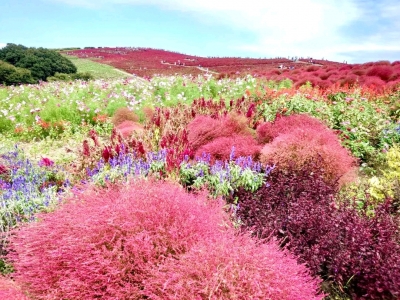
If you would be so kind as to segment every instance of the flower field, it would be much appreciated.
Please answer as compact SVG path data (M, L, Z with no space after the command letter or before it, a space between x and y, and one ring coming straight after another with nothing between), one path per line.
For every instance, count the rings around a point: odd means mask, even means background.
M278 69L275 64L289 66L295 63L290 59L265 60L265 65L275 65L264 72L221 76L223 68L236 68L235 59L205 59L173 53L168 56L160 49L157 62L168 72L184 67L173 62L184 61L190 75L115 78L0 87L0 271L0 299L345 299L400 299L400 93L397 78L399 64L378 63L362 66L316 61L297 61L295 69ZM94 57L132 73L146 76L146 50L121 49L79 49L70 54L87 58ZM131 55L135 52L143 52L137 66L125 67L119 57ZM321 87L312 80L332 71L329 85ZM249 59L242 62L243 67L252 70L261 66ZM221 74L212 74L196 67L200 65ZM341 82L354 75L359 77L353 82Z
M263 59L241 58L229 58L197 57L158 49L142 48L91 48L87 49L78 49L66 52L67 54L96 61L113 66L132 74L151 77L155 74L170 75L179 74L183 75L189 73L194 75L211 73L219 78L232 77L230 78L242 77L246 75L280 81L289 78L298 87L308 82L315 86L326 89L336 84L343 86L363 86L376 89L394 89L400 82L400 62L379 61L360 64L353 64L341 63L320 59L291 57L285 58Z

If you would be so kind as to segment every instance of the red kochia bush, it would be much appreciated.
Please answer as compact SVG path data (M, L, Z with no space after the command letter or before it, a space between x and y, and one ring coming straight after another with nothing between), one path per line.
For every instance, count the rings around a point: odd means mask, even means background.
M143 126L139 123L131 121L124 121L117 126L116 127L117 132L121 134L123 138L129 138L135 132L141 132L144 130Z
M196 151L195 156L201 157L203 153L210 154L213 159L220 160L229 160L233 148L234 146L234 153L235 157L244 156L251 156L256 159L258 159L261 147L252 136L245 136L236 134L228 137L219 137L215 139L201 147Z
M236 299L266 299L260 295L273 295L277 299L288 299L297 292L296 299L322 299L315 295L318 280L311 278L304 267L296 264L292 258L278 252L275 245L257 247L250 238L237 236L233 228L228 226L228 218L218 201L209 201L205 194L194 195L186 193L180 186L170 183L140 180L123 187L111 187L99 190L92 188L86 192L78 193L63 206L51 214L42 214L39 222L30 224L15 232L10 257L14 264L16 281L24 287L37 299L147 299L162 293L162 299L209 299L210 293L237 296ZM224 285L209 287L219 276L224 276ZM194 277L199 273L210 270L204 277ZM233 267L234 262L240 263L243 268ZM179 287L180 297L176 295L175 287ZM194 282L192 294L189 284Z
M243 116L232 113L219 119L214 119L209 116L198 116L191 122L187 125L188 133L188 139L190 144L196 155L200 155L204 152L211 154L213 159L228 159L233 145L237 149L236 156L243 155L257 157L259 154L260 148L254 138L252 131L248 126L248 119L244 116Z
M374 66L369 69L366 74L368 76L376 76L383 80L384 81L388 81L393 72L393 70L391 66L389 65L376 65L378 66Z
M324 169L324 179L328 182L333 183L340 179L344 183L351 180L353 176L352 172L354 165L354 160L347 150L341 145L337 137L332 131L327 128L322 130L308 127L292 129L292 132L280 135L270 143L265 145L261 151L260 160L267 164L277 164L282 168L293 166L300 170L307 165L309 160L320 157L319 164L319 168Z
M139 299L142 295L142 283L150 269L167 257L184 253L201 240L211 239L223 229L221 225L225 217L220 205L207 203L204 195L197 196L185 193L182 188L174 184L140 181L124 188L112 188L105 190L92 190L79 195L54 213L41 215L42 220L19 230L12 244L11 258L14 262L16 280L23 285L39 299Z
M139 117L132 111L129 108L125 107L119 107L115 112L112 118L112 124L113 122L114 126L117 126L125 121L139 122Z
M306 114L293 114L293 115L281 117L277 118L274 122L267 122L260 124L257 128L257 138L259 142L263 144L271 142L275 138L281 134L289 133L298 128L314 128L317 130L326 130L327 128L321 121Z
M174 299L257 299L301 300L322 299L323 295L316 296L315 292L318 288L319 283L317 279L310 280L308 284L303 284L308 276L304 267L296 264L292 256L281 251L275 242L270 242L263 244L258 244L249 235L225 235L217 241L206 241L195 246L188 252L180 257L179 261L170 257L158 268L153 269L149 282L145 289L150 298L155 300Z
M318 169L319 161L311 161L301 170L290 168L284 170L277 168L270 174L268 185L261 188L255 193L241 189L232 196L232 200L238 199L239 208L236 216L242 221L243 228L250 229L256 236L267 237L273 232L291 252L300 258L298 262L305 263L311 269L314 275L319 275L329 283L344 291L354 299L383 299L394 300L400 298L400 247L399 218L390 213L393 209L389 201L377 207L373 216L369 216L364 212L353 207L353 199L344 198L336 204L334 198L337 188L331 184L327 184L323 178L323 170Z
M334 182L340 178L343 183L352 179L352 175L354 160L350 154L340 143L335 133L320 121L304 114L278 118L274 123L265 123L257 128L258 139L260 143L271 142L264 146L261 152L260 160L267 164L278 164L281 168L285 168L290 165L296 166L299 171L310 159L321 157L319 161L321 164L319 167L323 168L325 172L324 178L329 182Z
M24 294L18 286L12 281L2 276L0 276L0 299L19 300L28 300L28 297L24 295Z

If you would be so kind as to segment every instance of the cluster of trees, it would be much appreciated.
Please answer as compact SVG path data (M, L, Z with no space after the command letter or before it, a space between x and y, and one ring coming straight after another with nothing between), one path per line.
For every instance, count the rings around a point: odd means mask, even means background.
M59 53L53 50L42 48L29 48L22 45L18 45L9 43L4 48L0 49L0 82L7 85L29 83L36 83L41 80L46 81L48 77L53 77L56 73L71 74L76 74L77 70L76 66L71 61L64 57Z

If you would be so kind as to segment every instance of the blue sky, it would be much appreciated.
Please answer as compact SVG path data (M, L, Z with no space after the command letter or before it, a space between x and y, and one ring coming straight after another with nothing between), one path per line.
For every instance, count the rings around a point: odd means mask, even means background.
M0 47L8 43L21 44L27 46L57 48L63 47L108 46L149 47L170 50L192 55L207 56L278 57L298 56L356 63L380 60L400 61L400 0L394 0L244 0L69 0L0 0Z

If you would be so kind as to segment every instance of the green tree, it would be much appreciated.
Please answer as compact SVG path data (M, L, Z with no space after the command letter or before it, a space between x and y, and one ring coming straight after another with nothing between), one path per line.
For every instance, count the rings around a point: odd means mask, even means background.
M10 44L0 50L0 59L17 67L30 70L32 76L36 81L41 80L45 81L47 77L54 76L55 72L69 74L73 74L77 72L76 66L69 60L57 52L53 50L42 48L28 48L22 45Z
M0 84L10 85L26 83L34 83L35 81L32 76L30 71L27 69L20 68L13 66L13 65L6 62L0 60Z

